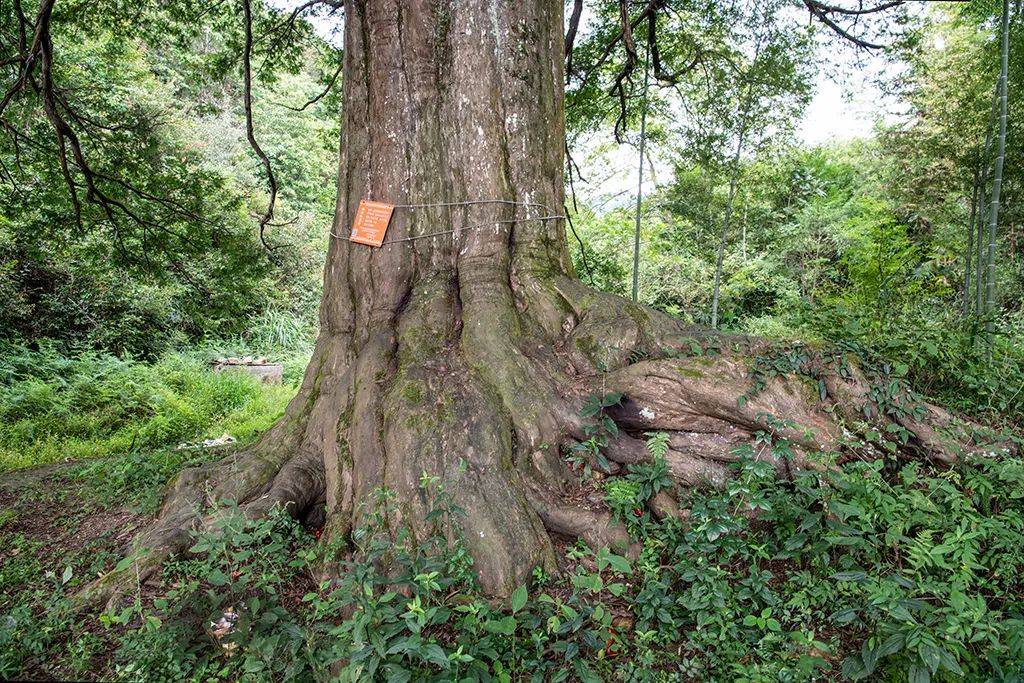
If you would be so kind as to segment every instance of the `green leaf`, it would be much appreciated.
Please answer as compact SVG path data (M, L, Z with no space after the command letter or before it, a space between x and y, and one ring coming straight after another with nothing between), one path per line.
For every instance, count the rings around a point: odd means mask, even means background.
M503 635L510 635L516 631L516 622L514 617L509 616L499 620L487 620L483 625L488 632Z
M932 645L923 642L919 647L918 652L920 659L927 667L931 674L935 674L942 660L939 649Z
M228 583L228 577L219 569L214 568L206 577L208 582L215 586L222 586Z
M63 572L62 577L62 585L66 585L69 582L73 575L73 570L71 566L67 566Z
M931 675L926 668L916 663L910 665L908 673L908 683L930 683L931 679Z
M387 681L389 683L407 683L411 678L411 673L399 665L391 664L386 667L386 671L388 672Z
M612 570L618 572L626 574L631 573L631 567L628 560L624 557L609 552L606 558Z
M878 652L867 646L869 641L865 640L862 644L861 651L861 660L863 664L865 674L869 674L874 672L878 658L877 653Z
M898 652L904 647L905 639L902 634L897 633L891 635L876 649L875 654L876 658L880 659Z
M437 643L431 643L423 646L419 651L422 658L426 661L441 667L446 670L450 668L450 663L444 650Z
M385 653L386 655L405 653L419 649L421 645L421 638L417 635L401 638L392 643Z
M528 593L525 585L524 585L517 588L511 595L511 609L513 613L520 611L525 605L527 601Z
M614 392L607 394L601 398L601 407L608 407L619 404L623 398L623 394L619 392Z
M595 397L588 397L580 411L580 416L584 418L592 417L601 411L602 407L600 402Z
M942 665L945 669L958 676L965 676L964 672L957 661L955 655L944 649L939 652Z
M583 683L601 683L601 678L581 659L575 659L573 663L577 674Z
M255 657L247 657L244 664L243 668L246 673L256 673L262 671L265 667L264 663L259 659Z
M854 655L845 659L842 665L842 672L845 677L852 680L859 680L864 678L871 673L865 668L860 656Z
M831 615L832 620L839 624L844 624L851 621L857 617L857 610L854 608L844 608L846 609L839 610Z

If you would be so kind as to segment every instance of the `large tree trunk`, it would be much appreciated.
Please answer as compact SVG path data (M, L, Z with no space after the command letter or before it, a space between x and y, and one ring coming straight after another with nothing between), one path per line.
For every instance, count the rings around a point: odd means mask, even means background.
M538 219L563 207L563 25L561 0L508 2L412 0L346 2L344 116L337 207L325 274L320 337L300 390L281 421L253 447L210 465L185 471L173 485L157 521L139 540L141 573L151 572L168 553L181 551L212 499L230 497L256 516L275 504L287 505L297 516L326 514L325 538L345 540L370 512L376 488L394 491L396 504L390 524L423 533L427 502L418 484L423 473L440 478L466 515L459 523L482 584L491 594L508 594L537 566L555 568L552 534L580 536L593 545L626 543L626 535L606 511L572 505L563 448L585 436L579 409L587 394L619 390L627 397L612 413L624 430L606 449L614 469L648 457L638 436L648 430L669 430L672 446L666 458L676 479L687 484L722 484L734 447L752 441L757 430L771 430L795 444L796 459L777 462L780 472L806 464L812 451L837 447L844 435L838 415L854 415L867 400L867 384L855 371L842 374L817 357L806 360L829 386L826 398L804 378L769 377L762 389L741 406L736 399L750 391L751 342L728 339L724 353L713 358L684 356L703 332L686 328L666 316L583 286L573 275L561 219ZM371 248L345 240L360 199L436 206L395 210L387 241L453 230L443 234ZM923 450L949 457L932 425L949 417L931 408L928 420L904 419ZM113 575L91 587L91 597L107 597L119 582ZM796 427L765 423L767 413L794 422ZM478 200L503 200L509 203L458 204Z

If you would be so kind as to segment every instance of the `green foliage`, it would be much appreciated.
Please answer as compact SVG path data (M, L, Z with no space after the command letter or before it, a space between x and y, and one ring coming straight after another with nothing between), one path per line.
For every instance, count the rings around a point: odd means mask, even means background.
M705 152L735 135L742 109L758 124L750 126L756 138L771 128L789 128L793 113L805 105L810 85L810 30L805 22L786 10L784 2L773 1L754 3L706 3L687 6L684 11L656 12L657 54L661 69L651 68L646 99L649 111L647 136L657 142L683 134L690 145ZM589 12L575 43L567 81L567 130L575 136L611 126L618 117L624 117L615 127L617 136L639 129L643 62L648 40L647 30L634 29L635 69L622 85L625 98L621 103L610 96L628 59L620 41L609 51L621 31L620 5L603 0L587 4ZM673 107L672 95L686 102L685 113Z
M726 242L719 320L726 329L778 338L851 343L864 355L895 365L917 389L963 411L1015 424L1021 421L1024 358L1020 349L1022 281L1017 262L1022 184L1012 171L1021 153L1021 118L1011 105L996 276L1001 309L994 317L995 338L989 341L980 333L986 321L962 318L963 265L973 175L977 166L998 65L998 41L992 27L1001 3L974 2L933 8L908 20L895 51L908 67L900 81L886 89L909 110L905 121L881 127L875 139L807 149L780 139L743 157L731 229ZM713 70L708 88L715 108L694 107L700 96L686 96L688 117L655 145L672 168L672 179L644 197L639 279L641 301L693 322L709 322L716 248L729 190L724 161L733 147L727 144L740 79L716 85ZM614 203L607 209L583 206L575 221L597 287L626 294L631 273L632 210ZM781 49L776 66L789 60L796 71L765 67L766 97L782 96L799 72L799 46L784 47L773 38L766 45ZM731 30L709 21L718 42L729 45L742 34L746 15ZM1021 50L1011 50L1010 89L1023 75ZM1014 10L1010 43L1016 45L1024 27L1019 10ZM586 273L578 247L572 243L577 272Z
M227 433L245 442L269 427L281 413L296 389L291 385L265 385L242 373L213 373L206 357L168 354L153 365L122 359L100 352L63 353L54 345L42 345L38 351L7 344L0 354L0 470L84 458L146 453Z
M728 329L771 337L844 344L877 365L890 364L920 392L968 413L1013 423L1020 422L1024 405L1024 355L1019 344L1024 320L1016 308L1016 284L1002 288L1008 307L996 321L996 335L991 345L981 336L983 325L960 315L960 226L949 223L926 225L892 190L900 181L880 143L853 143L828 148L764 151L746 165L732 233L727 246L720 318ZM715 251L713 222L722 209L722 181L713 182L699 166L681 164L676 170L674 183L646 202L640 278L640 300L696 323L707 323L710 309ZM627 210L614 210L598 215L585 212L576 220L598 287L622 293L629 282L631 227ZM577 268L583 269L576 250Z
M48 544L27 539L21 534L6 532L0 525L0 678L7 679L23 678L19 675L30 662L49 660L54 653L60 651L61 679L84 679L95 674L95 658L106 652L106 645L72 609L67 597L85 580L95 575L113 559L113 544L107 539L67 545L65 553L56 558ZM38 499L46 493L35 493Z
M304 545L310 537L280 508L261 521L249 520L227 501L210 530L196 536L189 557L168 564L164 571L171 588L152 601L152 611L137 602L104 616L109 627L141 622L142 626L123 639L117 658L126 662L116 667L119 679L156 678L163 680L204 679L222 680L242 675L294 679L309 665L298 654L303 647L302 630L284 606L287 587L298 578L312 554ZM197 638L194 629L197 621L205 626L205 637ZM218 633L218 626L228 633Z
M420 482L433 507L434 534L414 541L405 529L389 530L394 498L385 490L354 535L357 560L345 561L334 543L320 543L280 509L263 520L249 520L225 500L212 528L194 534L192 553L167 564L156 590L135 596L101 618L107 629L92 636L67 609L66 594L97 569L84 552L43 577L25 539L6 537L3 543L27 559L4 563L0 576L0 676L17 676L26 662L45 654L50 666L72 667L116 642L116 653L107 662L107 677L136 680L338 680L464 680L803 680L840 677L857 680L1001 680L1024 667L1024 560L1019 539L1024 530L1024 462L1016 458L967 460L952 470L932 471L916 463L856 462L831 472L797 473L791 481L779 481L769 463L750 459L750 452L736 464L736 476L722 492L691 491L683 500L692 511L686 523L673 519L630 526L643 549L634 561L605 549L568 548L564 577L517 588L503 605L479 595L465 547L442 532L457 527L462 513L433 477ZM609 498L638 501L642 484L621 476L608 482ZM341 562L338 580L317 584L310 578L324 563ZM97 562L110 568L114 560L106 553Z
M830 311L808 312L803 323L826 340L838 343L879 364L888 363L895 374L901 375L920 393L934 397L954 408L986 418L997 424L1018 425L1024 410L1024 395L1018 390L1024 383L1024 352L1019 343L1024 325L1024 319L1017 315L1008 315L1001 321L991 345L983 336L983 326L969 322L965 324L955 308L942 311L921 310L911 320L895 318L879 321L873 313L841 307Z
M899 672L925 680L941 669L958 675L962 668L975 678L1016 669L1024 660L1019 637L1020 604L1018 571L1011 569L1022 524L1019 485L1012 484L990 499L993 481L1020 481L1022 462L982 460L966 464L955 474L929 474L914 464L887 473L881 464L859 464L825 478L815 474L799 475L791 486L777 484L770 466L750 460L741 462L739 475L720 496L693 496L689 528L662 526L645 539L645 556L669 553L675 565L650 571L636 600L642 600L638 630L653 629L666 647L681 631L690 665L705 679L804 679L843 655L845 675L889 678ZM751 510L759 511L757 524L750 522Z
M664 458L668 450L668 433L659 432L649 434L645 445L652 457L651 463L630 464L626 479L636 485L637 495L637 502L642 505L662 490L669 490L673 485L669 475L669 470Z
M237 64L240 24L234 6L190 2L145 4L130 11L121 3L59 3L52 20L54 83L81 144L97 190L110 199L109 211L92 200L78 162L70 164L70 182L64 175L53 130L38 97L28 92L14 98L4 112L4 134L0 135L0 291L0 338L28 340L51 338L84 343L116 353L153 359L168 349L209 336L225 337L246 333L248 320L270 309L310 321L316 320L325 235L333 211L338 137L337 95L330 95L300 113L280 104L319 91L321 78L334 72L333 50L314 37L304 21L256 50L261 63L254 96L257 131L273 158L281 190L276 211L282 223L268 228L268 240L279 246L272 261L261 246L250 216L266 204L266 184L246 143ZM258 32L280 19L256 3ZM0 6L0 23L17 26L14 7ZM0 53L7 58L16 47L3 38Z
M271 677L286 680L433 680L468 679L597 680L604 659L622 639L613 626L614 614L601 595L623 596L625 586L618 579L632 570L625 558L608 551L579 553L596 564L597 572L579 567L568 582L578 588L567 597L541 593L531 600L526 586L517 587L504 609L477 593L467 554L458 541L453 547L440 535L414 542L405 530L390 538L383 523L393 513L390 494L381 490L375 510L355 535L361 560L342 563L339 581L314 585L302 576L325 561L337 561L339 547L311 545L312 538L280 510L263 521L248 520L228 503L215 528L196 535L192 558L166 565L163 592L149 604L134 602L104 618L112 628L130 624L115 659L117 677L168 680L222 680ZM461 514L438 484L427 478L421 484L436 506L430 518L447 527ZM312 589L297 600L286 590L297 582ZM210 624L205 635L196 632L195 623Z
M593 421L585 424L583 429L587 439L573 445L567 458L570 464L580 475L582 480L590 477L592 466L596 465L601 472L611 472L611 464L604 455L603 450L607 445L609 437L613 438L618 435L618 426L606 411L607 408L617 405L622 401L623 394L616 392L600 395L592 395L587 397L580 412L580 417Z

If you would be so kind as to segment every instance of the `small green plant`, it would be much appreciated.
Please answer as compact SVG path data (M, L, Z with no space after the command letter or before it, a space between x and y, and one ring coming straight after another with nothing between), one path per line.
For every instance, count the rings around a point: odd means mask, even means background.
M603 453L603 449L607 446L609 437L613 438L618 436L618 426L610 416L606 413L606 409L619 404L624 397L621 393L614 392L609 394L588 396L580 412L581 418L594 420L582 426L587 439L573 445L567 458L570 466L580 474L581 479L591 478L592 466L597 466L601 471L606 473L612 470L611 464Z
M637 485L637 496L640 503L645 503L661 491L670 489L673 485L668 466L664 458L669 449L669 436L663 432L649 433L646 443L647 448L652 458L650 463L631 464L626 478Z

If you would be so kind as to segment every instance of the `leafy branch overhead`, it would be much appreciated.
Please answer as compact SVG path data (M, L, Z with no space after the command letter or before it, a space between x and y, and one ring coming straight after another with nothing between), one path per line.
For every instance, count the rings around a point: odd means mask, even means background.
M161 134L161 119L168 115L132 101L131 91L124 91L113 101L100 98L88 71L76 66L69 21L84 11L84 3L74 0L43 0L33 14L27 13L21 0L0 4L0 18L13 30L0 33L0 64L5 76L0 104L0 127L14 152L13 167L0 168L0 177L17 188L17 175L27 157L54 160L70 201L70 217L79 233L97 230L109 232L123 260L151 263L157 252L165 255L182 246L200 251L219 227L203 203L203 187L196 186L184 169L167 168L180 158L152 167L152 148ZM270 157L258 143L253 122L253 59L260 58L254 79L270 84L281 74L294 72L326 45L315 40L310 25L299 19L303 13L325 16L340 9L339 2L308 2L282 18L280 14L246 0L239 3L185 1L173 3L147 2L131 9L114 2L89 3L91 20L73 29L107 41L111 50L124 52L168 45L192 45L204 40L204 26L216 30L222 47L208 51L208 59L196 62L191 78L214 79L239 63L243 74L242 97L248 140L269 186L269 201L259 220L259 239L270 250L264 231L273 218L279 188ZM322 100L337 82L341 55L324 53L326 86L322 92L300 107L300 111ZM49 134L34 123L33 114L40 111L48 124ZM109 34L108 24L120 27L116 37ZM117 149L118 163L107 162Z
M820 26L839 41L861 50L880 50L888 46L882 40L891 33L890 25L899 24L905 4L904 0L894 0L871 5L860 3L854 6L810 0L771 2L705 3L698 6L666 0L598 2L586 7L597 17L586 36L581 36L580 29L585 7L583 0L575 0L568 16L566 38L566 80L571 106L578 106L581 127L588 128L611 111L608 104L600 101L600 93L613 101L617 109L614 118L614 135L620 143L632 119L637 116L638 84L637 71L650 71L657 87L677 90L682 79L702 80L709 89L713 72L724 69L738 79L749 54L735 41L726 38L748 16L774 16L768 24L786 24L778 30L779 35L798 31L796 8L804 9L809 21Z

